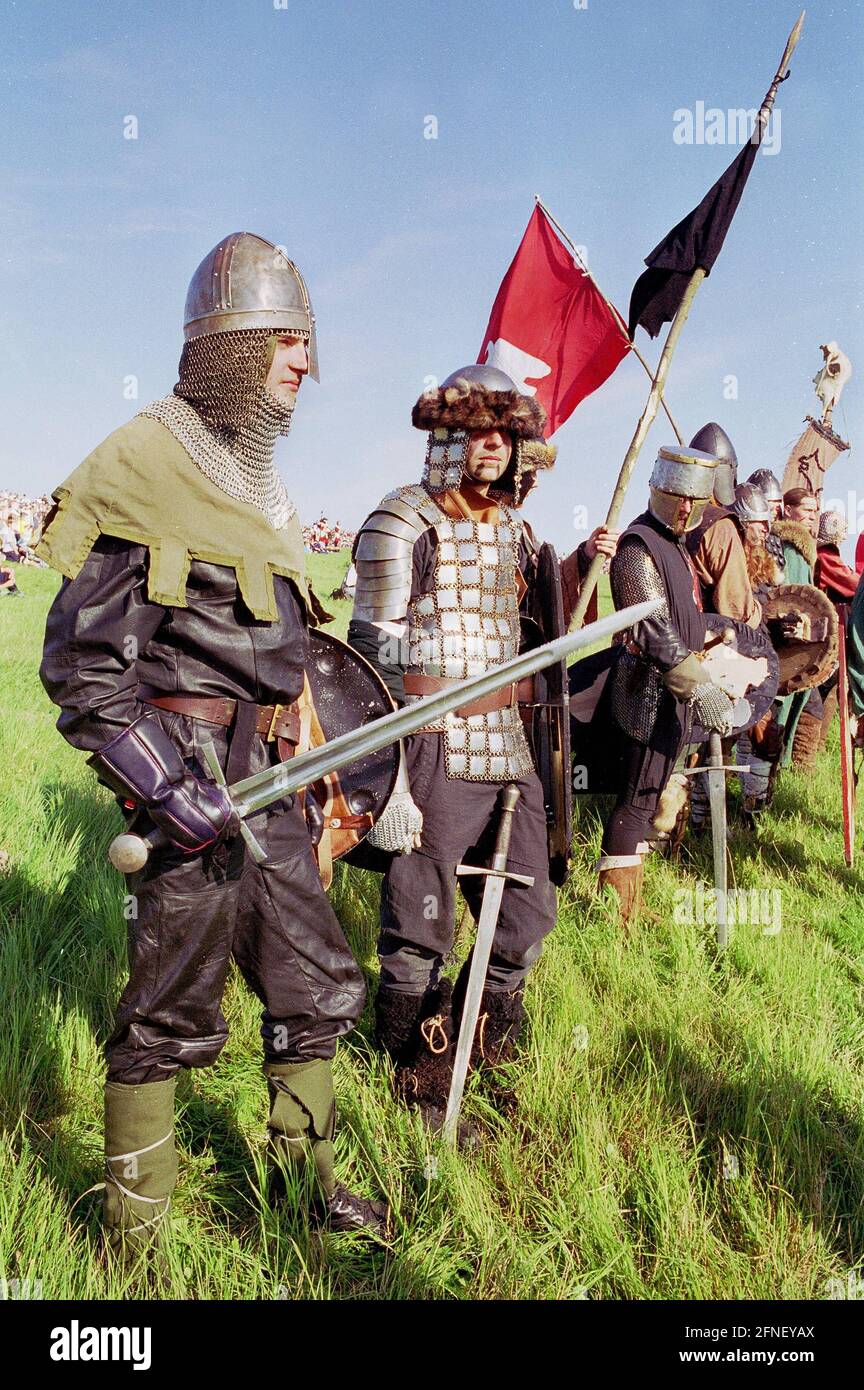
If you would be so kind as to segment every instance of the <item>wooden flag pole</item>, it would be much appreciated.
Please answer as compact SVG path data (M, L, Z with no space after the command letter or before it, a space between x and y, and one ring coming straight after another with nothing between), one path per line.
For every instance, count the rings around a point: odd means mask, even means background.
M707 272L698 266L692 274L667 336L645 407L638 423L623 463L608 511L605 524L610 529L616 528L628 486L642 445L657 414L662 397L670 362L696 293ZM802 11L788 39L780 65L759 110L758 119L760 137L772 109L779 85L788 75L789 62L800 35L806 11ZM571 628L581 624L605 563L605 557L598 553L591 562L571 619Z
M671 359L698 288L705 276L705 271L698 267L692 275L668 333L647 400L624 460L607 514L605 525L611 529L616 528L623 505L627 489L641 448L658 411ZM580 595L572 616L571 627L580 626L606 560L599 552L591 562L581 588Z
M627 342L630 350L642 365L649 379L653 381L654 374L650 365L633 342L631 342L626 324L616 307L607 297L588 267L581 258L575 244L539 196L535 193L535 202L569 247L579 267L595 287L620 326L624 338ZM683 444L684 440L664 398L661 398L661 403L679 443Z

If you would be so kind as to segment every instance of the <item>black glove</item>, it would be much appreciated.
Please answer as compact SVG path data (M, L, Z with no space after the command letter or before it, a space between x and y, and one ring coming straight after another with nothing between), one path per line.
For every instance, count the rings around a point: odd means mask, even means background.
M187 770L181 756L168 736L154 720L142 717L123 730L88 759L102 781L120 796L143 804L154 823L172 843L189 853L197 852L216 842L237 826L238 820L225 791L215 783L202 781Z

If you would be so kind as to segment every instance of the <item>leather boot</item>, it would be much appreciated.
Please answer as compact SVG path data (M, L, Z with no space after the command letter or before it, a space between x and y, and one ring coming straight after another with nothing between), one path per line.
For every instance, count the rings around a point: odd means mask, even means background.
M758 827L758 822L765 809L765 798L758 796L745 796L740 803L740 818L744 827L754 832Z
M299 1063L264 1063L270 1097L270 1114L268 1123L270 1171L268 1193L271 1203L277 1205L309 1183L312 1188L310 1208L314 1222L333 1231L364 1231L383 1240L389 1236L389 1210L386 1203L368 1200L352 1193L336 1182L334 1164L335 1099L330 1061L322 1059Z
M417 1108L427 1129L436 1134L442 1129L451 1085L458 1026L452 1016L453 983L445 978L423 995L406 995L381 985L376 1000L376 1040L394 1061L396 1092L409 1108ZM459 1120L457 1143L461 1148L476 1142L476 1131L467 1121Z
M806 710L801 714L794 736L792 754L792 766L799 771L810 771L816 767L817 757L822 728L822 719L810 714Z
M389 1056L397 1071L411 1062L416 1051L419 1034L419 1024L426 997L423 993L407 993L393 989L382 983L379 986L375 1001L375 1020L374 1039L377 1046Z
M105 1186L103 1200L103 1229L106 1246L122 1261L127 1263L159 1246L177 1177L178 1164L174 1142L174 1103L176 1075L165 1080L141 1085L108 1082L105 1087Z
M599 872L597 887L597 892L602 895L607 887L613 889L618 899L620 920L623 926L627 926L631 920L638 918L642 904L642 885L644 869L642 856L603 856L598 864Z
M839 707L838 687L836 683L824 698L823 707L823 717L821 722L819 747L820 751L825 748L830 728Z
M494 990L485 987L481 997L480 1009L470 1057L470 1070L486 1067L495 1067L512 1061L515 1056L518 1042L526 1017L524 1005L524 983L511 992ZM453 991L453 1030L454 1046L458 1041L465 995L467 990L471 962L470 958L463 966Z

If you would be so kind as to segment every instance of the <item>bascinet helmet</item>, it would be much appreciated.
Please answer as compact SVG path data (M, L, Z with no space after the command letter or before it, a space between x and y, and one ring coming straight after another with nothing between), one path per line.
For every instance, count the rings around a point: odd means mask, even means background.
M753 484L748 482L737 486L735 490L735 500L732 507L733 514L745 525L754 522L765 522L770 524L771 518L771 511L767 500L761 490Z
M690 441L690 447L703 451L715 457L718 461L714 481L714 496L721 505L732 506L735 499L735 488L737 480L737 455L728 434L716 423L710 422L702 427Z
M782 502L783 495L780 483L772 471L767 469L756 469L746 481L758 487L769 504Z
M295 334L308 344L309 374L318 381L318 364L315 319L303 276L281 248L252 233L241 232L228 235L202 259L190 282L184 312L184 344L175 394L189 400L211 427L235 433L247 425L257 412L272 357L275 337Z
M714 493L714 472L718 462L714 456L691 447L675 445L660 447L649 481L650 498L649 510L652 515L676 535L693 529L699 524L706 505ZM694 504L685 523L678 522L677 515L681 498L692 498Z
M429 438L422 482L433 492L458 488L462 483L469 436L473 431L498 429L510 434L512 442L511 458L503 475L489 490L489 495L517 507L525 498L527 477L523 462L523 441L539 437L546 422L545 412L538 401L520 392L511 378L497 368L473 363L454 372L438 387L424 392L413 407L412 422L416 428L429 430Z

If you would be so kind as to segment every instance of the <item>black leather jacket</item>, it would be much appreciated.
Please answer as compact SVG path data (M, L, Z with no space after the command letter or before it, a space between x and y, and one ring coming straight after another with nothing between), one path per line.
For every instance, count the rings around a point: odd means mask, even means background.
M146 598L147 552L144 547L104 536L98 540L76 578L63 583L49 613L40 676L51 699L62 708L57 728L73 746L93 752L141 715L157 718L187 758L194 758L197 739L211 736L222 755L228 735L220 726L202 725L176 713L155 710L139 701L139 684L159 692L229 697L261 704L293 702L302 692L308 644L304 605L288 578L273 576L279 617L274 623L254 619L244 605L232 568L192 561L187 586L188 608L166 608ZM275 746L256 740L250 772L275 761Z

